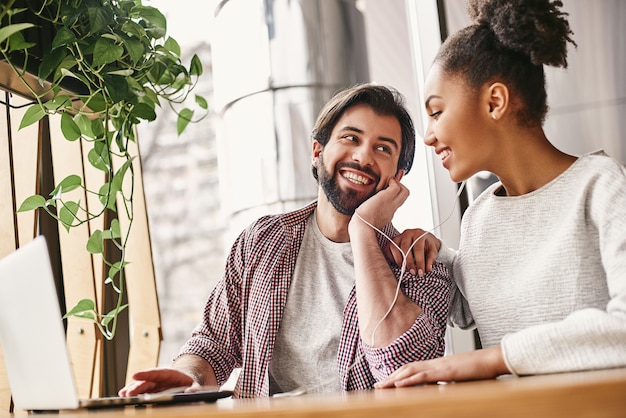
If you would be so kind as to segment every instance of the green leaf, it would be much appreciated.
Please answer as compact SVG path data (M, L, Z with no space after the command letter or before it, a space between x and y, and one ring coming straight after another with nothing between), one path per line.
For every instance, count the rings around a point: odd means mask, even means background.
M107 182L100 187L99 192L99 199L102 205L106 205L106 208L112 211L116 212L116 197L119 190L116 190L111 183Z
M144 89L145 97L143 97L143 100L146 101L147 99L151 101L152 103L159 104L159 97L152 89L148 88Z
M132 15L143 20L150 25L145 29L152 36L157 39L164 37L166 33L166 20L163 14L158 9L148 6L138 5L132 8Z
M72 104L70 98L64 95L62 96L56 96L52 98L52 99L42 104L46 109L55 113L59 112L62 109L66 108L71 107Z
M0 44L7 39L13 34L35 26L34 24L30 23L19 23L10 25L0 28Z
M171 81L166 81L167 83L171 83L171 84L170 88L176 91L182 90L184 86L188 84L188 78L184 73L183 75L182 73L177 75L175 80L172 84ZM163 80L160 81L163 82Z
M44 207L46 202L45 198L39 195L34 195L25 199L22 203L17 212L24 212L40 208L40 207Z
M157 116L155 112L154 107L149 105L145 103L139 103L134 106L131 115L135 117L149 121L154 121Z
M177 127L178 135L180 135L185 129L189 123L192 119L193 115L193 111L187 108L185 108L179 113L177 123Z
M203 73L203 67L201 61L198 56L194 54L191 60L190 67L190 75L199 76Z
M87 79L83 75L79 75L72 73L72 69L77 66L77 61L75 57L68 55L63 58L63 59L57 67L54 73L53 78L54 81L58 82L68 75L82 82L83 84L88 85L89 83Z
M168 37L168 38L164 44L164 47L171 52L177 56L181 56L181 50L179 45L175 39L171 37Z
M108 152L106 147L104 141L95 141L93 147L88 154L88 160L92 166L104 172L108 172L110 167L110 161Z
M113 236L113 238L121 238L121 231L120 224L118 219L113 219L111 222L111 224L110 228L112 232Z
M97 230L89 237L86 247L87 251L92 254L99 254L103 253L104 249L103 241L102 236L102 230Z
M114 62L121 58L124 52L123 48L110 40L105 38L100 38L96 43L94 49L92 66L97 67Z
M36 104L27 109L23 116L18 130L24 128L33 124L37 122L42 119L45 115L44 109L40 106Z
M115 308L105 315L104 316L101 322L103 326L107 326L110 322L112 320L128 307L128 304L124 304L119 307L120 308Z
M112 75L114 75L126 77L131 76L134 72L134 70L130 68L126 69L118 70L108 72L107 74Z
M73 225L75 220L77 220L77 215L79 208L78 202L68 201L69 202L64 202L62 206L59 211L59 218L66 230L69 232L69 230Z
M120 227L119 222L117 219L113 219L110 228L102 232L102 240L122 238L121 237L121 231Z
M125 21L122 26L122 31L128 35L131 36L135 37L139 39L143 38L146 34L145 30L142 26L135 22L131 21Z
M95 112L104 112L106 109L106 104L104 96L100 93L97 93L88 98L85 103L89 108Z
M133 157L125 161L122 165L117 171L114 175L114 177L111 183L113 188L117 191L122 191L123 180L128 170L132 165L133 161L137 156L133 156Z
M99 139L104 138L105 132L104 119L99 118L95 118L90 121L90 129L93 135L94 140L95 139Z
M92 130L91 119L90 121L89 117L84 114L80 113L74 117L74 120L78 126L82 134L90 138L94 138L95 137Z
M97 4L95 4L87 7L87 15L89 19L89 24L90 34L97 34L101 33L107 29L109 22L113 21L113 17L111 14L110 8L105 7L99 2L93 2Z
M66 51L63 49L57 49L45 54L39 67L38 76L40 80L44 80L48 79L62 62L66 55Z
M115 277L122 268L129 264L128 262L124 262L123 265L118 261L113 264L109 269L108 276L109 280L112 282Z
M66 319L71 316L77 316L94 320L96 319L95 304L92 300L86 299L81 299L77 304L77 305L64 315L62 319Z
M52 42L52 48L53 50L57 48L65 46L72 43L76 41L76 37L75 37L73 32L66 27L61 25L56 31L55 37Z
M146 50L142 42L134 38L128 38L124 40L124 45L130 57L133 64L137 64L143 57Z
M73 119L68 113L64 112L61 116L61 130L65 138L69 141L75 141L81 137L81 130Z
M112 101L115 103L127 101L128 97L129 90L128 83L125 78L115 75L108 75L104 77L106 93L110 96Z
M201 108L206 110L208 108L208 104L206 99L203 96L195 95L195 100L196 102Z
M52 196L58 193L65 193L76 189L82 186L82 179L77 175L70 175L66 177L58 184L50 195Z
M166 66L159 62L157 62L150 68L149 75L151 81L155 83L160 83L160 81L165 73L167 69Z
M32 42L27 42L21 32L17 32L10 36L8 41L9 45L9 52L20 51L25 50L37 44Z

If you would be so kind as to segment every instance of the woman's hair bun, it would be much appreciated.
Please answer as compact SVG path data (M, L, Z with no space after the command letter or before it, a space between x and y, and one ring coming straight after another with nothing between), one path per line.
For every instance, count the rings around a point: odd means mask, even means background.
M534 65L548 65L567 68L567 42L571 42L576 47L576 43L570 37L573 33L570 28L567 18L567 13L560 11L562 1L538 0L468 0L468 13L474 24L489 27L494 33L501 44L505 47L528 56Z

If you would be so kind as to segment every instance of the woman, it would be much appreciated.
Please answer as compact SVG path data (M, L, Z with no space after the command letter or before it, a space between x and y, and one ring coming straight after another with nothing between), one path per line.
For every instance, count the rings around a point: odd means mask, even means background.
M626 166L600 151L576 157L555 149L541 129L548 109L543 65L566 67L567 45L572 34L560 1L470 0L469 12L474 24L462 29L441 46L425 85L425 103L430 119L424 143L433 147L454 182L460 182L483 170L492 172L500 179L477 198L463 215L460 245L457 253L442 246L438 258L450 267L456 283L450 314L451 322L463 328L477 327L484 349L402 366L376 387L382 388L434 382L492 378L504 374L528 375L626 366ZM422 231L407 231L397 242L406 242Z

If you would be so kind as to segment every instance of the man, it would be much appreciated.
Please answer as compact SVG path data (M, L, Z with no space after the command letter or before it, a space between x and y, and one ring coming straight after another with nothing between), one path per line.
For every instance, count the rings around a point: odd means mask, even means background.
M236 367L242 368L234 393L240 397L266 396L301 389L311 392L362 389L370 388L406 362L437 357L443 354L448 301L451 283L446 268L436 264L425 275L402 271L397 266L388 264L381 248L387 242L364 221L366 216L389 237L399 234L389 222L394 213L376 213L380 199L406 199L409 191L398 182L411 167L414 155L415 135L412 121L403 104L403 97L394 90L383 86L363 84L338 92L321 111L313 131L312 161L313 173L319 184L318 200L292 213L262 217L244 230L232 247L223 277L209 297L205 307L203 319L174 361L172 368L148 370L134 374L135 381L119 391L122 396L186 386L193 390L205 385L222 385ZM420 242L413 251L419 266L430 265L433 256L424 258L425 243ZM365 202L362 218L352 217L356 209ZM351 233L365 241L357 243L350 240ZM396 295L402 273L401 290Z

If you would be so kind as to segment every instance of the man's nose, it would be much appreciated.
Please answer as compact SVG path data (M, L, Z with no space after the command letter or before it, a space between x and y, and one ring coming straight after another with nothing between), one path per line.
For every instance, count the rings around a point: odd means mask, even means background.
M372 150L364 146L360 146L355 149L353 153L352 158L359 163L364 166L373 164L373 155Z

